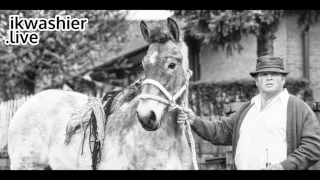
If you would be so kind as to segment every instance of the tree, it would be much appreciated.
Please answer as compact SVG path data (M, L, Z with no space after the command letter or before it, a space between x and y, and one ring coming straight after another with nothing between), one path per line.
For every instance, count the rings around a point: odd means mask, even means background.
M214 49L220 47L226 50L228 55L232 55L233 50L240 52L243 48L240 42L243 36L247 36L250 34L256 35L258 48L257 53L258 56L273 53L272 43L274 38L274 32L277 30L283 11L273 10L194 10L190 11L184 10L174 10L174 15L187 21L188 23L186 27L189 31L190 35L198 39L202 39L204 43L211 45Z
M309 28L318 24L319 22L320 10L287 10L286 12L290 14L299 14L299 17L297 22L300 27L304 26L306 30L309 30Z
M273 54L273 41L275 38L275 34L282 19L284 13L299 13L299 18L298 22L300 26L304 26L308 27L317 23L318 21L319 11L315 10L305 10L301 11L295 10L286 11L282 10L174 10L174 15L179 18L187 22L186 31L192 36L215 48L222 47L223 50L226 49L228 55L232 55L233 50L240 52L243 48L240 42L243 36L253 35L257 36L257 57L269 54Z
M47 78L47 87L60 87L67 82L71 83L72 79L79 76L83 72L92 67L98 62L102 60L99 54L102 50L115 51L120 50L121 45L127 41L126 31L128 27L125 20L128 11L105 10L31 10L0 10L0 37L7 35L9 15L18 15L25 18L53 18L57 15L69 15L73 18L88 18L88 23L85 31L40 31L40 41L38 45L21 45L15 46L11 45L7 46L0 38L0 81L2 81L2 91L4 95L4 100L12 99L21 94L33 94L37 79L43 79Z

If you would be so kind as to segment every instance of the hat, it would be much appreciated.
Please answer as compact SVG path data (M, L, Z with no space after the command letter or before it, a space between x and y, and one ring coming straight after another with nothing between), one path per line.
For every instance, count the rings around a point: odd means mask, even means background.
M269 56L262 56L257 59L256 70L257 71L251 72L250 71L250 75L253 77L255 77L256 74L260 72L278 72L284 74L288 74L291 72L284 71L283 63L283 59L279 57Z

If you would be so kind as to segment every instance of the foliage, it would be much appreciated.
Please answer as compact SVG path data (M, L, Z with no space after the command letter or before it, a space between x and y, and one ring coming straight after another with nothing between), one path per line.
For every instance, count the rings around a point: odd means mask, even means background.
M305 26L307 29L318 24L318 19L320 15L320 10L174 10L174 15L186 22L186 30L188 34L198 39L202 39L204 43L209 45L216 49L220 47L227 52L227 55L232 55L233 50L237 50L240 53L243 48L240 42L244 36L253 35L257 36L257 56L268 54L273 54L273 47L272 42L275 37L274 35L277 30L282 18L285 13L292 14L298 14L299 17L297 22L299 26Z
M289 14L299 14L299 17L297 22L300 27L305 26L307 28L311 27L309 26L314 26L318 24L319 22L320 10L287 10L286 12Z
M83 72L90 68L96 63L102 60L99 53L103 50L113 51L117 51L122 44L127 41L125 32L127 28L127 24L125 23L126 11L108 10L0 10L0 36L4 37L7 34L9 15L16 15L27 18L53 18L57 15L69 15L73 18L88 18L88 23L85 31L40 31L40 40L39 44L34 46L30 45L6 46L0 37L0 82L3 84L2 91L5 95L4 100L14 98L14 95L21 94L28 94L33 93L37 80L43 81L47 78L47 87L53 87L62 86L62 84L78 76Z
M223 116L223 105L234 102L245 102L251 100L251 98L258 94L258 91L255 84L254 80L243 80L235 82L233 81L228 82L212 83L204 82L190 83L189 90L189 107L192 108L197 115L208 116ZM312 101L312 91L308 86L309 82L305 79L287 79L284 87L288 90L289 93L301 98L305 101Z
M175 10L174 13L175 16L184 20L187 22L186 31L192 36L198 39L202 39L204 43L210 45L216 49L220 47L224 50L226 50L228 55L232 55L232 51L236 49L239 53L243 48L240 42L243 36L247 36L251 34L258 36L260 35L262 30L267 30L272 32L276 31L280 22L283 12L282 10Z

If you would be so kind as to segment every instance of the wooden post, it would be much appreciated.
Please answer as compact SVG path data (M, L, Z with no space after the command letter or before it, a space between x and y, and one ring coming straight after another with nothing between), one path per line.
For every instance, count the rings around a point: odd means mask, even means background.
M233 162L232 151L232 146L227 146L226 159L226 170L231 170Z
M10 160L8 154L8 152L6 151L0 151L0 170L9 170L10 168Z

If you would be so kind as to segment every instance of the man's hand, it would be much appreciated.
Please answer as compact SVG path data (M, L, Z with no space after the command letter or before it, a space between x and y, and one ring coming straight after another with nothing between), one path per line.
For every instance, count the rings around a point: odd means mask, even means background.
M284 170L282 165L280 164L275 164L273 165L272 165L262 170Z
M178 110L178 112L177 123L182 125L183 124L184 124L186 120L189 120L190 125L192 125L195 119L195 115L193 111L191 109L184 107L182 109Z

